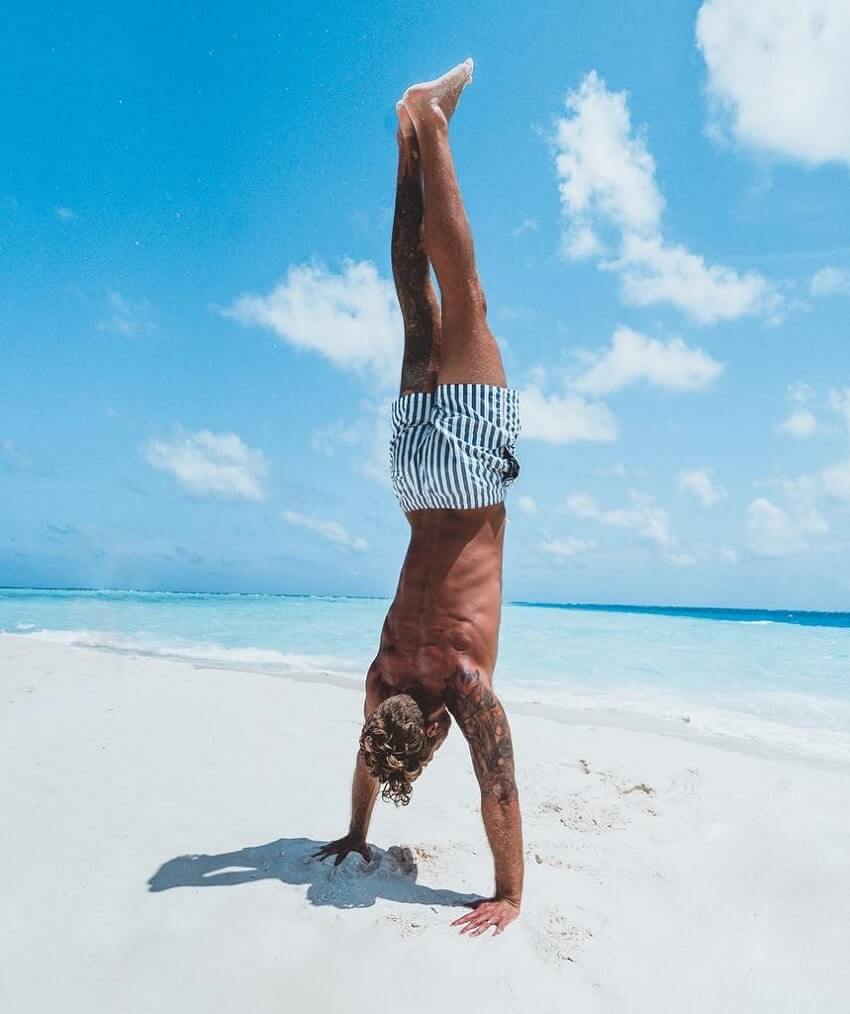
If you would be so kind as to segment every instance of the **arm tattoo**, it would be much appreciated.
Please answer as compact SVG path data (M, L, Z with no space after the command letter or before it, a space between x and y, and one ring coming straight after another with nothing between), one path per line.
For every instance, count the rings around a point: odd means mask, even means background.
M502 803L514 802L518 797L514 774L513 746L507 717L497 697L481 678L478 670L471 670L458 666L450 678L446 694L447 705L456 718L468 741L474 768L484 798L488 797Z

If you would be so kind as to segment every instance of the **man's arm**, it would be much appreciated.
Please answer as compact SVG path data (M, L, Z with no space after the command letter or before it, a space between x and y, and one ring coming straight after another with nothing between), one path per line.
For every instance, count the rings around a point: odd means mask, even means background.
M495 864L495 898L482 904L452 924L464 926L461 932L477 936L493 926L497 935L519 914L523 881L523 852L520 809L514 770L513 747L508 719L499 700L477 670L458 667L452 676L447 691L447 704L468 740L473 765L481 791L481 812Z
M351 819L348 834L322 847L313 857L323 860L331 856L336 856L335 865L339 865L350 852L356 851L369 863L370 853L366 841L370 821L379 788L379 782L368 771L358 749L352 787ZM366 697L364 705L364 717L368 717L382 701L383 697L379 679L371 671L366 680Z
M322 847L314 856L322 860L331 856L336 856L334 865L339 865L350 852L357 851L368 863L371 858L366 838L371 817L380 784L368 771L359 752L358 752L352 787L352 810L349 831L347 835Z

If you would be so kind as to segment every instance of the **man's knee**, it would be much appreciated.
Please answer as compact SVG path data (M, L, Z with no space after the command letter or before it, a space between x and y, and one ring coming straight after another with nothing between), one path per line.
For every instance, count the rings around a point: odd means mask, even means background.
M476 320L487 320L487 298L484 293L484 289L477 276L442 290L442 306L443 316L448 316L469 321Z

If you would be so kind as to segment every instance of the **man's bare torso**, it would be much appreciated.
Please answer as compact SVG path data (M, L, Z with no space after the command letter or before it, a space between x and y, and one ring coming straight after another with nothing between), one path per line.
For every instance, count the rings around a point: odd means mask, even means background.
M433 510L408 512L407 517L411 525L411 537L399 579L396 595L383 625L379 651L369 671L369 680L380 697L400 692L412 693L428 711L439 708L444 700L446 682L458 667L475 670L489 683L496 662L501 609L503 544L505 527L505 505L499 504L475 510Z

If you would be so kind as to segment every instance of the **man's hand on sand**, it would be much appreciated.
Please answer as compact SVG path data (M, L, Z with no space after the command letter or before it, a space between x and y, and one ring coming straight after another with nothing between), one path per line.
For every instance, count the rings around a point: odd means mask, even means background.
M492 927L494 928L494 936L498 935L513 921L518 917L520 910L518 905L506 899L494 899L478 903L472 912L467 913L453 922L451 926L461 926L460 935L468 933L472 938L484 933Z
M338 866L350 852L358 852L368 864L371 860L369 847L364 838L349 834L340 839L330 842L313 854L313 858L317 858L321 861L331 856L335 856L334 866Z

